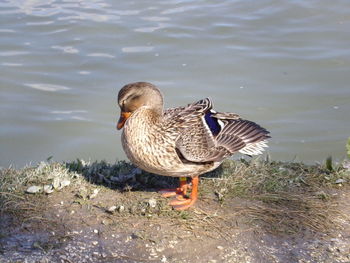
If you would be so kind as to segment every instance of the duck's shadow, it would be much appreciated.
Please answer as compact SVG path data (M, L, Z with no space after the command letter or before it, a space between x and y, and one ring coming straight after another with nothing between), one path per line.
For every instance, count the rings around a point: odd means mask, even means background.
M119 161L114 164L112 164L102 161L90 163L86 163L80 159L72 162L66 163L67 168L72 172L75 172L81 175L90 183L98 185L102 185L111 189L115 189L121 191L159 191L160 189L173 188L178 186L179 179L175 177L162 176L146 172L140 169L128 162L124 161ZM219 167L215 172L204 175L202 176L207 176L216 177L222 168Z

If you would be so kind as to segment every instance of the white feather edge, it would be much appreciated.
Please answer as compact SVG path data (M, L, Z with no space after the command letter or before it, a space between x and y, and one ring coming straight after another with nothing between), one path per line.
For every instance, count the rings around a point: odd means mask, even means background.
M248 143L245 147L238 151L241 152L239 153L250 155L257 155L262 154L265 149L263 149L268 147L267 142L267 140L264 140L256 143ZM204 115L202 118L203 123L207 130L211 135L211 131L205 120ZM222 130L224 127L224 122L219 119L218 118L218 123ZM210 110L212 113L216 113L216 111L212 109Z
M268 141L264 140L256 143L248 143L245 147L238 151L241 152L239 153L250 155L257 155L262 154L265 149L264 148L268 147L267 142Z

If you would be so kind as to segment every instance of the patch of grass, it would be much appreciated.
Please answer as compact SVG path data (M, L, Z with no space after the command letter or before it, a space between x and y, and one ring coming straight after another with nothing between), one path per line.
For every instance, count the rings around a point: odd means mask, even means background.
M41 162L40 164L34 167L28 167L18 170L10 168L0 170L0 214L5 213L13 214L17 218L27 217L25 218L36 217L35 213L40 207L40 195L34 195L30 196L24 192L30 186L36 185L41 187L48 184L53 184L54 181L58 182L65 180L71 180L78 181L82 179L75 172L71 172L66 168L64 164L58 163L51 163Z
M232 161L228 160L218 169L204 176L200 188L200 195L215 196L221 204L229 204L232 199L237 197L252 201L253 205L243 208L242 213L248 216L254 222L259 221L271 231L286 232L296 232L306 228L314 230L325 229L332 225L332 218L325 219L324 211L328 211L335 215L334 196L329 193L329 189L338 189L337 179L341 179L350 182L350 173L340 167L334 166L331 172L326 165L305 165L301 163L265 162L257 160L248 161ZM155 191L161 188L168 188L177 184L177 179L149 174L140 170L126 162L122 162L112 165L102 162L87 165L81 171L83 176L93 182L100 182L107 186L125 191ZM126 202L126 212L122 215L170 217L177 218L189 221L194 217L192 212L181 213L171 210L166 200L159 198L157 208L149 210L142 199L135 199L135 194L132 202Z
M282 233L296 233L306 229L314 231L326 231L335 225L334 217L340 213L337 208L336 197L332 192L343 189L350 180L350 171L339 166L332 164L332 170L326 165L307 165L300 163L291 163L271 161L263 161L254 159L250 161L226 161L216 170L201 177L200 194L207 200L216 200L220 205L228 207L238 199L245 200L247 204L236 209L234 213L247 218L249 222L263 226L267 231ZM106 189L111 189L120 193L116 211L110 214L111 218L143 217L157 219L165 218L181 220L189 224L205 224L208 229L219 222L210 219L219 217L214 213L200 211L202 215L198 216L198 209L180 212L172 210L166 200L153 193L157 190L176 186L178 182L177 178L159 176L144 172L127 162L121 161L111 165L103 161L90 163L80 160L67 163L42 163L35 167L28 167L20 170L8 169L0 169L0 213L11 213L19 217L35 217L34 212L40 209L39 205L45 202L45 193L32 195L24 193L28 186L51 184L58 180L72 180L71 189L75 194L75 202L82 206L92 206L92 202L89 197L97 187L101 193ZM108 211L108 206L103 204L95 205L102 211ZM152 198L156 200L156 206L150 206L149 201ZM220 221L230 220L224 215L220 215Z
M137 191L141 190L145 191L156 188L167 187L178 181L176 178L165 177L151 174L141 170L130 163L125 161L120 161L114 164L110 164L104 161L98 162L88 163L81 160L70 162L65 164L69 171L77 173L84 177L88 182L99 185L103 185L115 189L119 189L125 191Z
M216 196L221 203L230 204L231 200L237 197L252 201L246 206L241 208L243 214L247 215L250 222L257 222L270 232L287 233L296 233L308 229L314 231L320 231L325 232L330 229L335 227L336 222L335 218L342 213L338 211L336 202L337 196L331 193L345 187L346 182L350 182L350 171L342 168L341 166L333 166L331 170L326 165L307 165L300 163L272 162L265 162L254 160L250 162L239 162L227 161L222 165L222 169L207 175L204 179L207 189L215 189Z
M325 167L318 165L307 165L300 163L272 162L265 162L254 160L249 163L245 162L235 162L230 160L223 163L221 170L215 171L206 175L205 180L211 183L215 189L226 188L226 194L229 198L235 196L248 198L267 193L291 192L295 193L309 191L317 191L323 187L337 187L336 182L339 178L349 182L350 176L350 172L344 169L340 166L335 168L331 171Z

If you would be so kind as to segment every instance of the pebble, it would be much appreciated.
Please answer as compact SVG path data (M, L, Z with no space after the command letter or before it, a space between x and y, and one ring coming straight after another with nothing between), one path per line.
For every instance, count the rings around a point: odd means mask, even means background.
M344 161L343 168L350 170L350 161L346 161L345 163Z
M42 191L43 189L43 187L41 186L31 186L25 191L28 193L34 194Z
M117 206L112 206L108 208L107 211L111 213L113 213L117 208Z
M126 208L122 205L121 204L118 208L118 212L120 212L120 213L124 211L125 209Z
M60 190L61 189L65 187L70 185L71 182L68 180L64 180L60 182L60 185L58 189Z
M341 184L346 182L346 180L342 179L338 179L334 182L337 184Z
M92 194L89 195L89 199L92 199L96 197L99 192L99 189L94 189Z
M46 194L50 194L50 193L54 192L54 188L52 184L50 185L45 185L43 188L43 189Z
M154 208L156 207L157 203L158 202L154 199L152 198L148 200L148 203L149 207Z

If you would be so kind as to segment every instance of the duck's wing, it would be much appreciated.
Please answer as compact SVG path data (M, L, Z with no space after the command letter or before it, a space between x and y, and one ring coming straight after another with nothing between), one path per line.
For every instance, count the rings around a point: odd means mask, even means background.
M242 153L253 154L258 154L266 145L264 141L269 137L267 131L253 122L241 119L237 114L231 113L218 113L212 110L212 102L208 98L191 104L186 107L171 109L165 112L164 117L167 121L166 129L176 129L178 136L176 139L176 148L179 155L182 159L193 162L204 162L221 161L228 156L240 150L247 149Z

